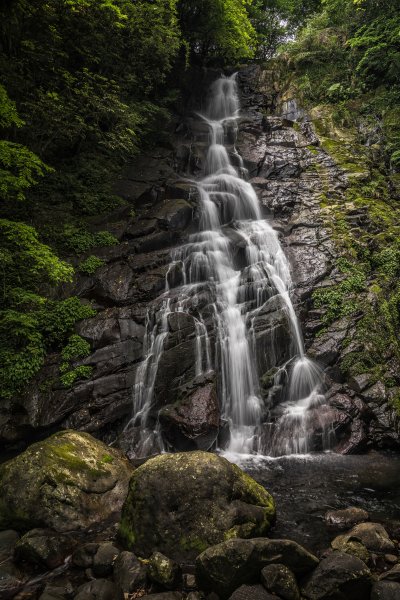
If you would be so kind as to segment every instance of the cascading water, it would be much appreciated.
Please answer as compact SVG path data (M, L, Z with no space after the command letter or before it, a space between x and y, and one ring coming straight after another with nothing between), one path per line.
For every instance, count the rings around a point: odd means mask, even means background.
M168 316L173 312L196 314L196 377L216 372L222 416L229 424L230 438L228 450L241 453L257 452L278 455L310 451L309 436L313 421L320 418L316 409L322 404L320 368L305 356L301 332L290 295L292 285L289 266L275 231L263 217L255 190L245 179L246 175L242 160L235 148L239 107L236 80L235 75L216 80L211 87L207 112L198 117L208 126L209 142L205 157L204 178L198 183L200 219L198 233L191 235L187 243L174 251L166 280L166 289L160 300L160 309L147 323L145 345L145 359L137 372L134 394L134 415L130 424L140 425L140 439L136 440L136 454L144 455L155 439L161 440L157 427L153 431L148 429L148 415L152 405L155 379L168 328ZM284 310L291 335L290 359L277 367L273 383L284 388L275 424L262 426L269 416L260 392L256 358L257 350L253 327L259 313L271 302L278 302ZM208 329L201 313L195 309L196 298L206 289L209 296L212 318L208 320ZM212 328L215 347L211 348L209 328ZM270 347L271 356L276 351Z

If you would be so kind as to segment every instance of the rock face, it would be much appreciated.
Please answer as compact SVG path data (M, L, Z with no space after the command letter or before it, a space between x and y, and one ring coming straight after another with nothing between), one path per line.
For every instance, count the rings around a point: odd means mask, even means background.
M216 455L202 452L189 452L158 456L148 461L136 470L130 482L129 493L123 508L120 529L120 537L125 546L139 556L146 557L156 550L175 560L192 560L203 550L226 539L237 537L250 537L265 534L275 519L275 504L270 494L236 466Z
M35 527L48 527L58 532L81 531L117 518L127 493L129 480L133 469L117 450L111 449L88 434L68 431L55 434L44 441L33 444L25 452L0 466L0 485L2 492L0 502L0 528L12 527L18 530L26 530Z
M92 344L92 354L79 363L94 368L89 380L76 382L71 389L64 389L59 382L59 362L56 356L49 357L43 372L23 397L5 401L0 408L0 442L11 443L54 426L79 429L113 440L132 416L132 393L138 368L143 364L145 339L154 324L152 319L160 308L159 294L182 280L182 266L177 263L170 269L171 253L197 229L199 220L198 191L189 180L200 173L204 156L193 149L204 137L204 127L198 131L192 117L180 116L176 132L171 134L168 148L160 147L142 155L128 165L115 190L130 204L96 221L95 227L108 228L118 235L119 245L95 251L106 263L92 275L79 277L73 292L96 307L97 315L78 324L77 332ZM393 404L398 388L388 389L382 381L372 381L367 372L346 380L339 367L346 355L358 351L353 342L356 317L345 317L325 327L323 310L312 308L312 294L317 289L327 289L342 277L335 265L339 252L327 226L336 200L345 193L350 178L324 148L314 129L312 119L297 109L287 111L287 101L277 105L277 94L259 66L241 69L238 75L242 109L237 147L266 215L281 235L281 242L291 263L295 285L295 309L301 320L307 351L325 368L328 393L323 427L335 434L336 450L344 454L361 452L370 447L399 446L398 421ZM164 353L159 363L149 421L150 429L158 422L158 412L162 408L161 423L165 444L176 450L207 449L215 442L217 429L221 427L211 382L196 378L196 323L194 318L185 322L169 321ZM272 303L258 312L253 323L257 367L263 386L265 412L270 411L268 421L279 416L280 389L271 376L271 345L274 340L280 366L288 360L291 336L283 307ZM202 289L194 313L203 315L212 348L215 340L210 289ZM200 87L205 88L217 72L196 74L196 95ZM317 427L311 449L322 449L322 427ZM233 249L240 258L240 242L236 239Z

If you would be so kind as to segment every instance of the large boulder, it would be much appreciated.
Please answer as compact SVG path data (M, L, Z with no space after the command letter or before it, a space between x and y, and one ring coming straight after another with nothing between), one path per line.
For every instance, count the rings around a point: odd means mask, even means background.
M110 448L88 434L72 431L63 431L32 445L23 453L0 466L0 528L10 527L22 531L38 527L50 528L58 532L81 531L117 518L127 494L129 479L133 471L127 460L116 450Z
M306 574L318 565L318 559L313 555L294 541L275 539L260 538L251 540L233 539L209 548L196 558L196 577L199 588L207 592L215 592L222 598L227 598L235 589L244 584L253 583L259 580L261 571L265 566L275 564L287 567L296 574L300 576Z
M225 459L214 454L197 451L193 452L161 455L148 461L134 472L130 482L129 493L123 508L120 526L120 538L124 545L140 556L147 557L154 551L159 551L177 561L192 559L208 547L230 538L262 536L266 533L275 518L275 504L271 495L238 467Z
M218 400L213 383L209 383L200 387L180 401L166 407L160 411L159 416L163 434L171 446L178 450L208 450L217 439L220 421L220 412Z

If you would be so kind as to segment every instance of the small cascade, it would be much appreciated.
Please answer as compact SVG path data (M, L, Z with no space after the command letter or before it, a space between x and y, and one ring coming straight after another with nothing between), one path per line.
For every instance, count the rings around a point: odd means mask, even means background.
M183 312L195 318L196 355L195 374L196 379L215 374L223 419L229 424L228 452L275 454L306 453L311 450L310 439L318 419L317 427L323 431L323 449L329 445L329 435L324 435L322 373L318 366L305 356L302 335L290 295L292 286L289 264L281 247L277 233L263 216L255 190L247 180L242 160L235 147L239 113L239 102L235 75L216 80L211 87L207 111L198 117L208 126L209 135L204 160L204 178L197 182L200 215L198 232L191 235L186 243L174 250L166 281L166 289L159 302L159 309L146 325L145 358L137 372L134 393L134 415L127 428L140 426L140 438L136 443L135 454L144 456L151 446L163 447L157 424L149 429L149 415L153 406L154 384L168 329L169 317L176 312ZM257 320L271 305L279 307L285 318L290 335L289 357L282 365L273 341L267 351L276 370L271 389L280 389L280 403L269 413L273 402L269 396L265 401L260 389L257 362ZM198 308L198 298L203 295L208 297L207 319Z

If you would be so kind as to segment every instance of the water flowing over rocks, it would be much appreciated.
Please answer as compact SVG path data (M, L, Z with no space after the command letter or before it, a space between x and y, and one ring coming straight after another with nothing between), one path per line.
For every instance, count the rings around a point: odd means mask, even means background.
M158 453L164 443L168 449L206 449L233 444L232 431L237 431L238 449L273 454L320 450L329 447L343 454L362 452L371 447L395 447L398 443L397 423L390 393L381 382L372 383L365 373L347 382L338 365L351 350L355 317L347 317L324 328L322 311L311 307L311 296L316 289L328 287L341 278L334 265L338 252L326 226L321 194L342 194L348 184L347 175L321 147L310 116L299 110L294 101L282 102L268 75L258 65L241 69L236 77L241 108L230 91L227 105L212 104L196 95L220 75L215 72L204 73L194 87L196 96L187 100L187 107L199 109L200 115L187 111L175 120L168 148L158 147L134 160L116 186L116 191L135 206L135 217L129 205L96 220L95 227L111 229L121 243L97 252L106 263L92 276L80 276L73 292L95 305L99 314L78 324L77 331L92 344L93 354L79 363L94 368L91 378L65 390L58 382L58 373L58 358L51 355L43 372L24 397L7 400L0 409L0 440L10 444L56 427L82 429L110 441L120 434L119 446L135 455ZM297 348L294 315L271 288L271 275L261 298L254 266L245 254L250 250L264 251L257 240L253 248L248 240L274 235L289 261L293 283L287 286L303 332L307 355L323 366L325 399L317 398L293 409L288 388ZM205 243L214 245L218 252L229 250L234 270L241 269L238 296L251 369L242 356L238 364L243 365L248 411L245 415L234 414L229 382L231 367L221 359L231 355L229 325L221 306L225 300L199 262L194 270L194 257L199 258ZM257 193L261 213L242 212L236 201L222 209L218 194L237 193L237 181L254 201L248 182ZM218 227L205 220L213 193L213 204L222 216ZM185 296L178 297L184 282L197 285ZM263 216L274 229L263 230ZM215 232L207 243L203 234ZM251 233L245 222L253 219Z

